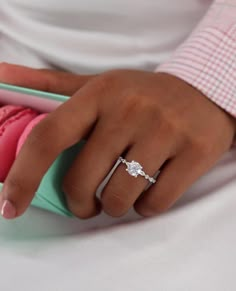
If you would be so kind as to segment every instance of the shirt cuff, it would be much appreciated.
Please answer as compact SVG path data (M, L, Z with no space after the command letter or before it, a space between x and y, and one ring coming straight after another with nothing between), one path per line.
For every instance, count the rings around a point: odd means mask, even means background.
M227 0L225 1L217 0L200 23L190 35L174 52L169 59L157 67L156 72L166 72L182 79L203 93L207 97L231 115L236 118L236 0ZM236 138L233 145L236 146Z
M159 65L155 72L165 72L176 76L184 80L199 90L210 99L234 117L236 117L236 24L233 24L228 30L224 31L212 26L203 28L195 33L180 46L174 53L169 60L164 63Z

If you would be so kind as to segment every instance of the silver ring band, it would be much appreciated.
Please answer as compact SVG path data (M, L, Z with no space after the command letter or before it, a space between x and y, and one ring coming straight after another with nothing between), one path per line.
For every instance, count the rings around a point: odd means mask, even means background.
M156 181L157 180L152 177L151 177L142 170L143 168L139 163L133 160L130 162L126 161L126 159L125 159L121 157L120 156L118 160L123 163L126 164L127 167L126 170L130 175L137 178L138 175L143 176L145 179L154 184Z

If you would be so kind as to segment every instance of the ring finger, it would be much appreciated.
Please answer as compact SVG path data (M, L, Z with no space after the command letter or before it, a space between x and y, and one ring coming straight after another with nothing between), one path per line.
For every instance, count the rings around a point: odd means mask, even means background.
M127 172L125 170L125 164L120 163L105 187L101 196L103 208L106 213L112 216L117 217L124 215L132 206L140 195L145 189L149 182L144 177L140 176L136 178L132 176ZM172 146L171 138L166 136L164 138L157 135L155 137L149 133L131 147L124 158L129 162L133 160L139 162L143 167L143 171L151 177L155 176L155 175L163 164L172 154Z

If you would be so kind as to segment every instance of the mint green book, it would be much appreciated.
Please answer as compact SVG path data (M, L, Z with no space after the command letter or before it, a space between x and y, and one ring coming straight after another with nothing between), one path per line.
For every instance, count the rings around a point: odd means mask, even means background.
M72 213L67 208L64 194L62 190L62 186L63 178L75 158L79 153L85 143L85 139L77 143L77 144L61 153L44 176L31 204L34 206L62 215L72 217ZM0 100L1 104L16 104L31 107L41 112L51 112L58 106L67 100L70 97L61 95L44 92L20 87L0 83ZM0 182L0 188L3 186Z

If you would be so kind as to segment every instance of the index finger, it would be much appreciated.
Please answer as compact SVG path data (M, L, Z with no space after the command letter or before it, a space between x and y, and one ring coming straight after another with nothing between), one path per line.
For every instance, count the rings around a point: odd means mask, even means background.
M91 95L91 91L84 88L50 114L32 130L32 132L27 139L15 161L4 183L3 189L1 193L0 202L1 213L6 218L14 218L22 214L29 205L35 194L44 175L57 157L62 151L73 145L83 138L89 132L91 128L97 120L97 106L95 98L88 98L88 95Z

